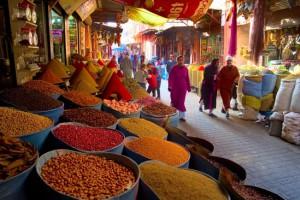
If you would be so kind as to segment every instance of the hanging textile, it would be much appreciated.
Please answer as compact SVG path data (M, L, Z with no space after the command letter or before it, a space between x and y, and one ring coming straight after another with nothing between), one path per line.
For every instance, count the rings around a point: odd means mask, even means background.
M142 8L131 7L127 7L128 11L128 17L132 20L146 24L152 26L161 26L165 24L166 23L168 19L155 14L148 11Z
M198 21L202 16L204 16L212 2L212 0L176 0L176 2L174 2L174 0L142 0L138 1L134 0L113 0L115 1L126 5L135 7L144 8L151 12L166 18L171 19L189 19L193 21L194 22Z
M231 11L232 15L231 18L230 35L230 39L228 53L230 56L234 56L236 55L237 47L237 0L231 0L233 4L233 6Z
M251 23L250 34L250 42L251 56L251 60L256 64L258 63L259 57L260 54L263 49L264 41L264 8L265 0L256 0L255 2L254 9L254 13L253 22Z

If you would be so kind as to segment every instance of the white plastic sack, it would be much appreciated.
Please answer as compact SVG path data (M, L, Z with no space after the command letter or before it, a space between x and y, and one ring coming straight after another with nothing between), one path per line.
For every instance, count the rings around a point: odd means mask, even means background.
M287 111L289 110L292 96L295 85L295 81L293 80L282 80L280 86L280 87L276 96L275 103L273 109L273 111Z
M250 120L254 121L257 120L258 112L252 108L247 106L245 106L243 110L242 108L240 115L239 113L239 118L246 120Z
M270 115L270 120L276 120L283 121L284 120L284 116L282 112L273 112L271 116Z
M294 112L300 113L300 79L298 79L297 78L296 83L292 96L291 105L290 109L293 113Z
M299 127L300 119L300 114L298 113L290 112L284 116L284 120L283 124L282 133L281 137L291 143L293 143L299 145L300 145L300 125Z

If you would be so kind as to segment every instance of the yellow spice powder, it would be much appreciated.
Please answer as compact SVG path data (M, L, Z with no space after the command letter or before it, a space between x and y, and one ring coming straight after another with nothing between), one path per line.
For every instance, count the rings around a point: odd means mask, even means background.
M166 130L159 126L149 121L144 119L134 118L124 118L126 119L121 119L119 123L120 126L130 132L139 137L152 137L156 138L163 139L167 137L167 133Z
M195 171L183 169L178 168L166 165L162 163L156 162L152 162L140 165L141 174L141 178L145 183L151 187L151 188L159 198L161 200L224 200L228 199L225 195L222 190L216 182L210 178Z

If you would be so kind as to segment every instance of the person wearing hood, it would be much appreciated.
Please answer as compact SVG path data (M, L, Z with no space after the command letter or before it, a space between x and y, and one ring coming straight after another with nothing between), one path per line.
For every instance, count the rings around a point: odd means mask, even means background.
M222 113L226 114L226 118L229 118L230 114L229 116L230 101L232 97L232 91L235 83L238 82L240 75L237 67L232 64L233 59L231 56L227 56L226 59L226 64L220 71L217 76L218 84L221 96L223 103Z
M132 78L133 76L133 65L129 57L128 52L125 56L125 58L121 61L120 65L120 69L121 69L126 79L127 78Z

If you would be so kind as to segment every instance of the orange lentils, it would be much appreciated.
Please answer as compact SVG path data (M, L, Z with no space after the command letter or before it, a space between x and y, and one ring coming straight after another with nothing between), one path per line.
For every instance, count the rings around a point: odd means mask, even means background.
M126 142L125 146L130 150L143 156L151 160L158 160L165 163L173 166L177 166L181 165L185 163L189 160L190 155L189 152L179 145L171 142L155 138L149 137L142 137L140 138Z

